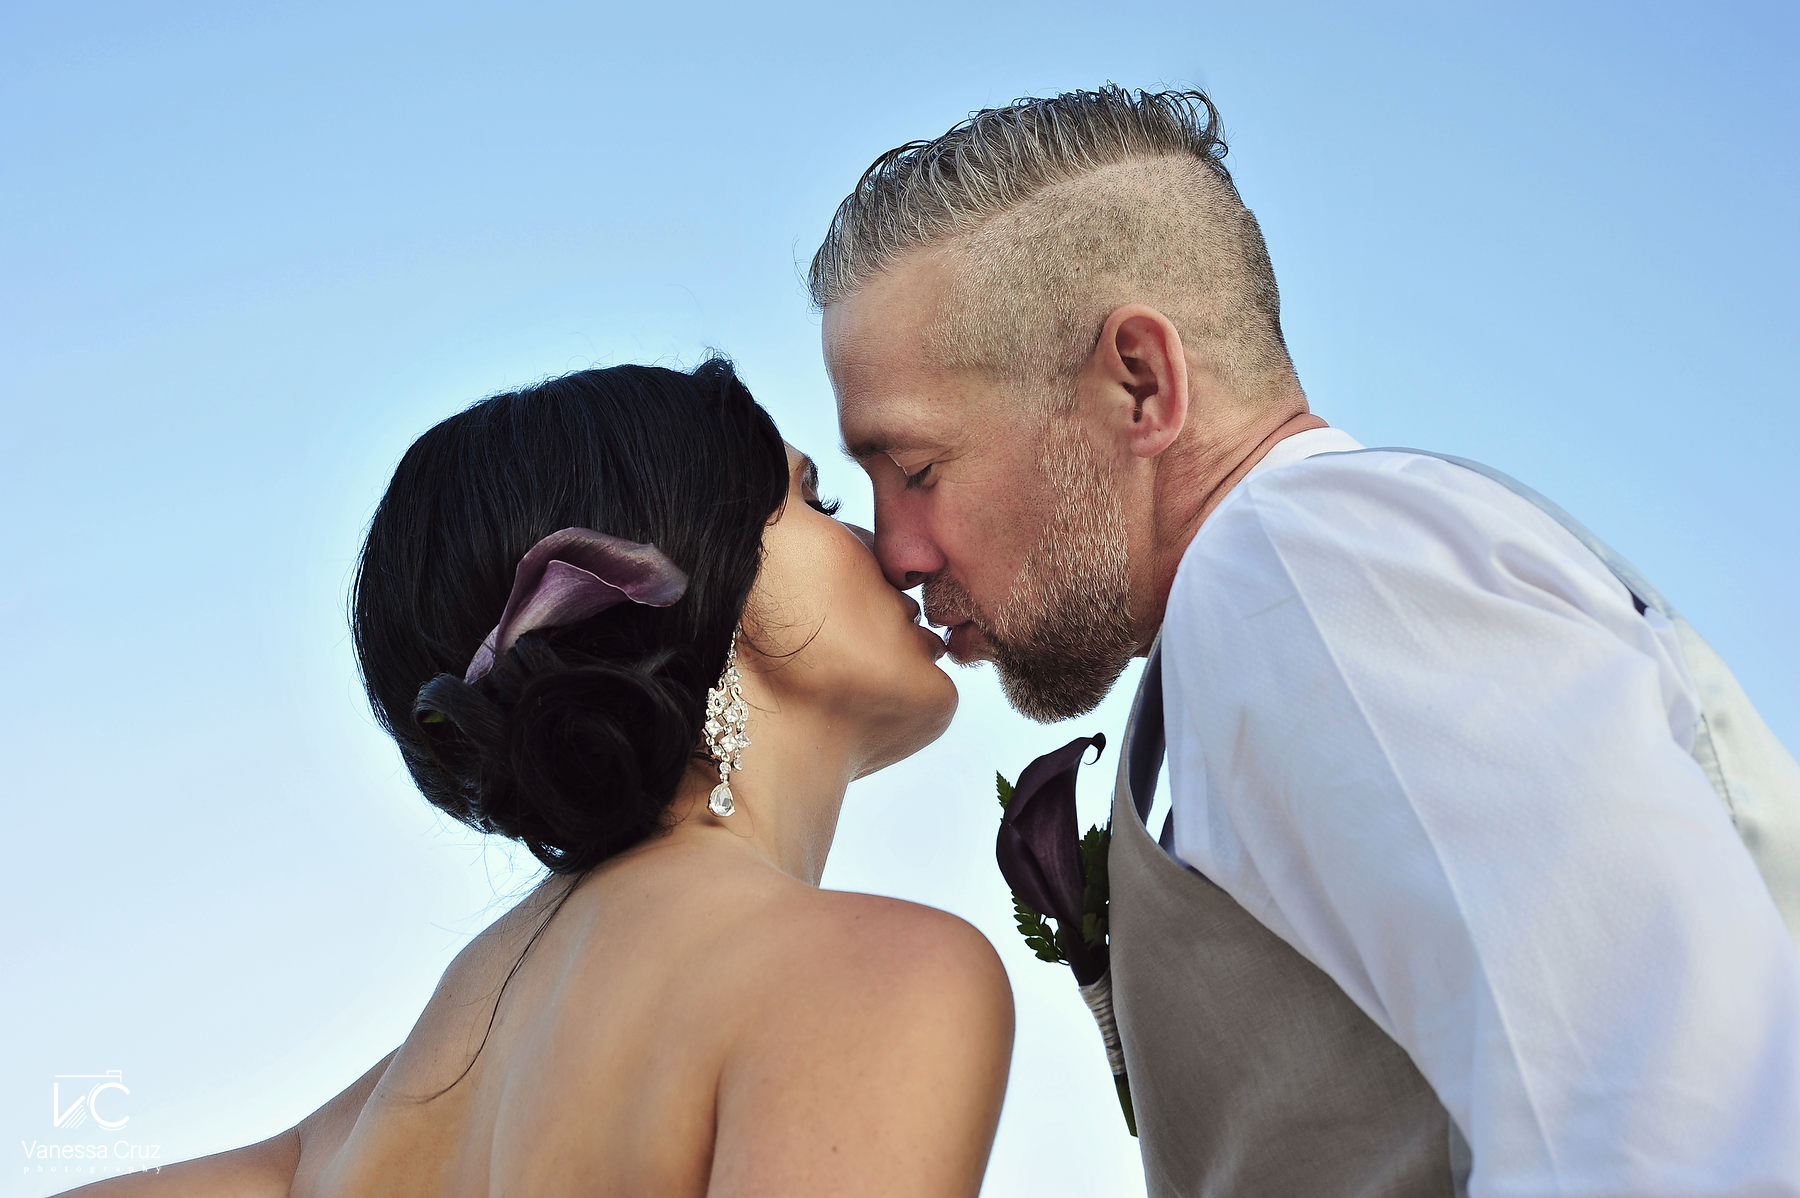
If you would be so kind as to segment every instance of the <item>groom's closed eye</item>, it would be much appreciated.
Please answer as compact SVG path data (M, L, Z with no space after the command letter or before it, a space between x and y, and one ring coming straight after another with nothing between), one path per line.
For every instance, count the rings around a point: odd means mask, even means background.
M930 474L935 463L928 463L910 472L901 467L903 478L903 489L912 490L919 489Z

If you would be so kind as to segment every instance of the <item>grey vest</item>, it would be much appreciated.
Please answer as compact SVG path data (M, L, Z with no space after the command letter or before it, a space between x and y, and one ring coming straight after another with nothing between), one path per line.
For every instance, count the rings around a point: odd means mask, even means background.
M1125 736L1112 813L1109 928L1112 1001L1123 1048L1151 1198L1301 1198L1440 1198L1465 1194L1470 1163L1466 1143L1412 1060L1327 977L1203 875L1171 858L1144 827L1165 747L1160 642L1152 648ZM1516 481L1478 463L1432 454L1492 478L1545 511L1591 549L1633 595L1640 611L1653 608L1671 621L1703 704L1692 753L1731 815L1796 941L1800 945L1800 768L1762 721L1723 662L1640 574L1561 509Z

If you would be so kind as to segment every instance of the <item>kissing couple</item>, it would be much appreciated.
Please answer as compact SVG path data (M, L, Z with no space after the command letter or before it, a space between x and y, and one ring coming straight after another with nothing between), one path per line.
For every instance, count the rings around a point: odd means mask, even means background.
M1485 465L1417 450L1367 447L1312 413L1283 342L1276 282L1259 228L1226 170L1217 114L1205 95L1104 88L997 108L878 157L840 206L809 271L843 441L874 489L874 531L837 521L805 452L786 443L728 363L586 370L482 401L432 427L405 453L371 522L353 588L353 643L372 707L428 801L473 827L525 843L549 876L456 957L405 1042L298 1126L251 1147L89 1187L104 1195L938 1197L978 1193L1006 1088L1014 1021L1007 975L984 936L947 912L818 886L848 784L926 747L950 724L958 695L939 658L993 661L1011 705L1039 722L1090 713L1135 657L1147 657L1121 756L1105 864L1069 877L1072 780L1088 740L1030 766L1006 815L1021 821L1009 881L1055 915L1070 883L1110 888L1100 943L1059 917L1056 941L1105 964L1082 988L1108 1026L1155 1198L1800 1196L1800 772L1716 655L1646 579L1552 502ZM1169 817L1146 824L1166 757Z

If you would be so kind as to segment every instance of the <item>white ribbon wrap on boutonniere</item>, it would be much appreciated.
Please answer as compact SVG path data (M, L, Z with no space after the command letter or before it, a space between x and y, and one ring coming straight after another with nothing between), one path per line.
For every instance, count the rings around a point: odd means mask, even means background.
M1104 1043L1109 1065L1115 1077L1124 1077L1125 1067L1122 1047L1113 1010L1110 971L1095 982L1078 988L1098 1026Z

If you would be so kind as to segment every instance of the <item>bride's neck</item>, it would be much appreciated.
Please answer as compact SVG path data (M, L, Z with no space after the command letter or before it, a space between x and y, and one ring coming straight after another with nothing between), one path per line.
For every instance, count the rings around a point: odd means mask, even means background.
M748 734L752 743L742 754L742 769L729 778L736 810L729 818L712 816L706 802L719 780L716 765L697 759L685 775L670 808L675 825L666 838L669 843L710 844L721 850L753 853L775 868L810 885L817 886L832 843L847 785L859 772L855 754L859 737L840 720L825 712L812 712L789 705L779 712L754 711Z

